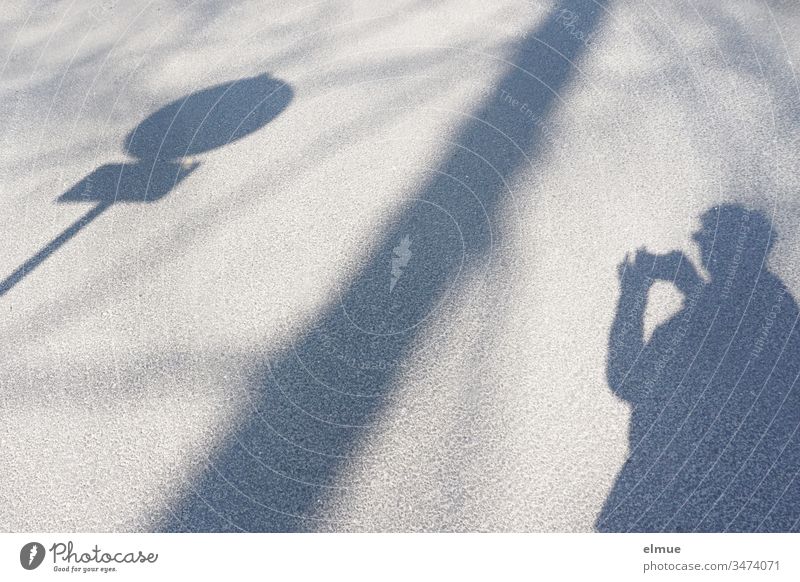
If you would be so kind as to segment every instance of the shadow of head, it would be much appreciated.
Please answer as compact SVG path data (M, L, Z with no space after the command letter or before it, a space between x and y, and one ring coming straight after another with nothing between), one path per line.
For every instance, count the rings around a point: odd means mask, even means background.
M747 275L756 275L765 265L765 261L773 247L776 236L772 223L763 213L735 204L726 204L710 208L701 217L701 227L691 236L700 248L702 265L711 275L712 283L722 283L730 276L734 276L739 282L748 280Z
M197 167L198 163L189 163L184 158L208 152L241 139L260 129L284 110L293 97L293 92L286 83L264 74L210 87L168 104L148 117L132 130L125 140L125 150L138 161L130 163L103 165L60 197L58 202L98 202L107 204L125 202L153 202L159 200Z

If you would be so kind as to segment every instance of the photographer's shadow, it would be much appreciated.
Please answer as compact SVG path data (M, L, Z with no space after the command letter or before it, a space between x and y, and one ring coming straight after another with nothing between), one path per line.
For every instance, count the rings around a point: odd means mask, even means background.
M595 524L598 531L796 531L800 522L800 392L800 335L797 304L781 281L767 270L767 258L775 237L770 222L763 214L730 204L711 209L702 216L702 228L694 235L711 280L705 283L680 251L657 257L644 251L620 266L621 295L610 339L607 375L612 391L631 405L629 455ZM671 281L685 296L683 308L670 320L656 328L649 343L643 340L643 318L650 284L657 279Z
M236 141L254 132L276 117L291 101L293 93L289 85L263 74L218 85L190 94L163 107L140 123L125 139L125 150L135 161L101 166L58 198L58 203L92 203L94 207L57 236L0 283L0 296L4 295L61 247L114 204L149 203L159 201L198 167L199 163L186 159Z

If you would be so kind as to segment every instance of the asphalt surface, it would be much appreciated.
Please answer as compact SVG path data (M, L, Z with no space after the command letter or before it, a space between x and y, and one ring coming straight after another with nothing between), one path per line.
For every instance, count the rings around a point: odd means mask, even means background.
M800 528L800 331L798 325L800 235L798 78L800 9L790 1L635 3L608 0L389 2L18 2L0 13L0 346L0 531L785 531Z

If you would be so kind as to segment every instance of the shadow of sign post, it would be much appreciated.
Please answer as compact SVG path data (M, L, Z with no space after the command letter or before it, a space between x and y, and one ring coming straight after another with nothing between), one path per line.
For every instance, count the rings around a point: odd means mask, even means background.
M73 223L0 283L0 296L4 295L65 244L114 204L151 203L159 201L198 167L199 163L185 161L188 157L207 152L238 140L260 129L279 114L291 101L293 93L288 85L265 74L210 87L173 102L155 112L136 127L125 139L125 150L136 161L101 166L57 199L59 203L94 203L93 208Z

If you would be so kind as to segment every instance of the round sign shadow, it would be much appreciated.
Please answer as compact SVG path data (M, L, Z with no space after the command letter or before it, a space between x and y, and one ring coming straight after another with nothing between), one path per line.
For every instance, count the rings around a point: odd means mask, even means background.
M242 138L260 129L283 111L293 98L293 92L288 84L263 74L218 85L190 94L163 107L141 122L125 139L125 148L128 153L141 160L174 160L210 151Z

